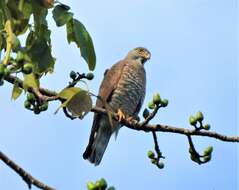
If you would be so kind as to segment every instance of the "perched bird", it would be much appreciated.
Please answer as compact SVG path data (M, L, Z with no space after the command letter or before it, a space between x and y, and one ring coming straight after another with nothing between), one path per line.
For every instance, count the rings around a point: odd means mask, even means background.
M144 67L144 63L149 59L151 55L149 51L142 47L137 47L129 52L126 57L122 60L113 65L110 69L106 70L103 80L99 89L99 99L97 99L96 106L98 107L105 108L106 103L110 107L112 111L117 112L119 118L126 117L124 116L136 118L140 110L144 100L145 95L146 81L146 75ZM116 135L121 126L120 123L114 120L110 123L108 116L96 113L95 113L92 127L88 145L83 155L83 158L88 160L95 165L99 165L101 161L111 136L115 131Z

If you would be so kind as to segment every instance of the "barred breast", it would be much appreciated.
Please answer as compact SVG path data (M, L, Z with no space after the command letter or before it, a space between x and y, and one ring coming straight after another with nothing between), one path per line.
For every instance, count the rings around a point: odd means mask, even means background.
M116 88L113 93L111 100L109 103L112 108L116 111L119 109L126 115L131 116L136 116L138 113L144 100L145 95L146 81L146 76L144 68L142 64L136 61L134 63L130 63L125 66L120 79Z

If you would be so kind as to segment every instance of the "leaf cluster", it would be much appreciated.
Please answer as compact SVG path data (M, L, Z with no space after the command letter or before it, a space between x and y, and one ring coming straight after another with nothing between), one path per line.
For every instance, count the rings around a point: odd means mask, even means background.
M13 0L0 0L0 56L0 81L0 85L2 85L5 78L13 74L23 79L23 85L21 88L17 79L14 83L12 93L12 100L16 100L22 93L22 88L27 92L29 88L38 90L40 86L40 81L47 73L53 73L56 62L56 60L52 52L53 48L51 42L52 32L48 26L48 15L51 11L57 27L66 27L66 38L69 43L74 42L80 50L81 55L84 59L88 66L89 70L94 71L96 64L96 57L92 39L85 27L80 21L75 18L69 6L53 0L21 0L17 1ZM69 88L67 87L60 92L58 98L62 100L61 108L66 108L71 112L73 116L82 118L89 111L92 106L92 102L88 92L79 88ZM47 109L47 102L43 102L37 97L33 97L35 98L34 102L29 101L27 97L24 104L25 108L30 110L37 114ZM84 77L89 80L93 79L94 75L89 73ZM19 40L19 36L25 35L25 40ZM74 86L81 78L77 81L74 81Z

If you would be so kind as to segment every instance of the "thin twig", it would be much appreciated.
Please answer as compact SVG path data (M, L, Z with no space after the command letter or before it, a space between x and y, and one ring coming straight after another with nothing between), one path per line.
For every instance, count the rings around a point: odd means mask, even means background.
M22 178L27 184L29 188L30 190L32 185L33 185L43 190L55 190L55 189L47 185L46 185L32 176L22 168L9 158L2 152L0 150L0 160L1 160L7 165L15 171L18 175L22 177Z
M154 146L155 150L156 154L157 152L157 162L159 162L160 158L164 158L166 157L162 156L162 154L160 150L157 138L157 135L155 131L152 132L152 133L154 141L155 148Z
M189 146L189 152L191 155L191 159L200 165L200 164L205 163L201 161L200 157L201 157L200 155L196 150L191 137L189 134L187 137L188 138Z
M159 148L157 137L156 133L154 130L152 133L154 141L155 146L155 150L158 156L158 160L161 156L161 152Z
M80 74L78 71L76 74L77 75L75 79L72 80L72 82L70 82L68 86L67 87L67 88L74 87L77 83L83 79L86 79L87 78L85 74L85 73Z
M140 125L140 127L142 127L146 125L154 118L158 111L161 107L160 105L156 105L156 106L153 111L153 112L149 114L149 115Z
M37 88L28 87L27 90L28 92L33 93L35 97L42 101L51 101L58 100L57 93L53 91L47 90L49 89L41 88L37 89ZM4 79L10 83L13 84L16 82L17 82L19 87L23 89L24 88L23 85L23 81L17 77L10 75L7 76L6 75Z

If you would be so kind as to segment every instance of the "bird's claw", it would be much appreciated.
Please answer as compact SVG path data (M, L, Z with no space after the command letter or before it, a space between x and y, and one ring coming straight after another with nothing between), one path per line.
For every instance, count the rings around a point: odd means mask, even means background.
M128 120L126 121L131 122L135 121L135 118L131 116L126 119Z
M139 117L138 116L134 117L136 116L131 116L127 118L127 121L130 123L134 123L134 124L140 121Z
M119 109L118 110L116 114L117 117L120 123L123 119L126 119L126 117L123 112Z

